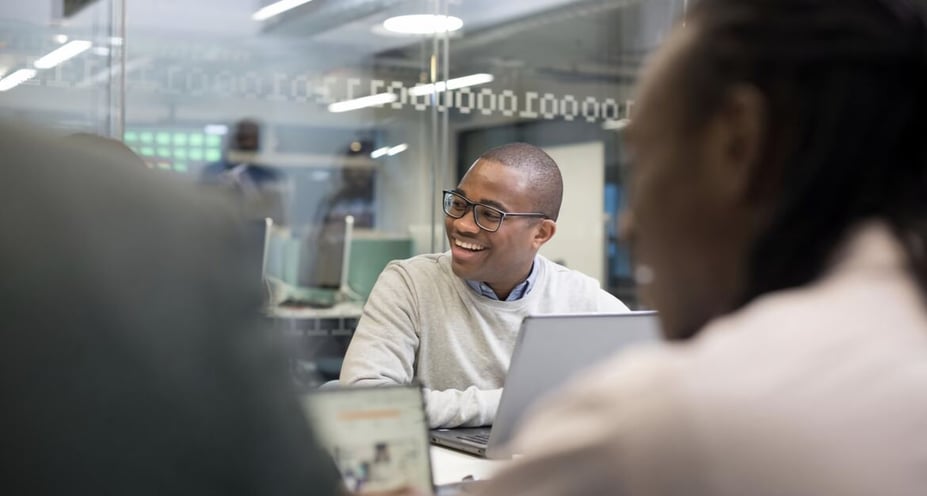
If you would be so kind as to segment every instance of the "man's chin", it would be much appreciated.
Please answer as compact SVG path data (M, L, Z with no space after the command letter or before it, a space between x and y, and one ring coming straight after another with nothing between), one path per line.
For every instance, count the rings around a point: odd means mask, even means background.
M453 272L456 276L466 280L478 280L478 275L465 264L458 259L454 258L452 254L451 268Z
M466 275L468 271L463 267L461 266L460 262L451 255L451 265L453 273L457 276L466 279L467 277Z

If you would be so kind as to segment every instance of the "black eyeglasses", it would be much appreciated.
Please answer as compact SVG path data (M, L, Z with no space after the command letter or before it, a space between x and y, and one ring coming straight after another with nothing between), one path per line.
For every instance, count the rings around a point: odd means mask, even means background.
M545 220L549 218L546 214L540 213L523 213L505 212L497 208L487 205L473 202L460 194L452 191L444 190L443 209L445 214L455 219L461 218L472 208L475 223L482 229L489 232L495 232L500 228L504 219L509 216L544 218Z

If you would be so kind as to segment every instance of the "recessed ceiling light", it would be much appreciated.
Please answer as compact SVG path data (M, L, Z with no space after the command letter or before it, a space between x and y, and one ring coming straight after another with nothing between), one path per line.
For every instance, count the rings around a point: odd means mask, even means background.
M408 15L392 17L383 22L383 26L386 30L397 33L424 35L456 31L460 29L463 25L463 21L459 18L451 16L433 15L422 14L424 15Z

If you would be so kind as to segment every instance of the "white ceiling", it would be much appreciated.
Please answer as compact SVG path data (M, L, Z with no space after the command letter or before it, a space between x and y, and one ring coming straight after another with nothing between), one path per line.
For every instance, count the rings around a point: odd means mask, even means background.
M251 20L250 15L267 0L126 0L127 37L133 55L163 57L168 52L181 59L182 53L194 51L231 52L221 56L232 60L238 53L257 52L263 57L270 53L312 47L315 55L322 46L329 63L341 58L353 61L403 47L419 47L423 38L384 34L378 27L388 16L411 13L435 13L435 5L464 20L464 29L452 35L455 40L466 38L469 34L529 17L538 13L576 3L576 0L449 0L436 2L427 0L315 0L262 23ZM36 57L57 46L51 39L56 34L63 33L73 38L106 39L112 27L112 10L116 0L100 0L67 19L59 18L54 5L62 0L0 3L0 59Z
M226 71L254 71L339 77L373 77L410 83L419 79L432 46L430 39L390 36L374 33L374 27L391 15L428 11L437 3L465 21L464 29L454 34L450 43L450 78L475 72L493 72L499 84L510 88L521 85L576 89L576 84L591 86L590 95L598 91L616 93L616 86L628 87L645 52L658 42L685 0L398 0L316 0L263 24L251 20L250 15L261 6L257 0L127 0L128 68L139 62L137 74L150 69L157 75L143 78L164 84L165 71L176 66L179 71L200 70L213 74ZM57 45L52 36L61 33L105 43L109 35L112 0L100 0L64 22L55 18L51 0L14 1L4 0L0 2L0 74L28 64ZM199 112L243 112L248 101L237 102L233 107L194 107L197 100L190 95L158 93L145 99L167 115L194 108ZM0 107L16 105L25 108L23 98L31 92L25 90L0 95ZM83 62L99 57L89 52L81 55ZM63 71L75 71L80 62L65 65ZM45 101L45 95L35 90L35 98Z

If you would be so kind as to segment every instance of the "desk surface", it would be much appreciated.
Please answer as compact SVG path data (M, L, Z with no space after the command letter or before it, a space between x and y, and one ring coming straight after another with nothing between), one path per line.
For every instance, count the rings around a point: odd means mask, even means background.
M432 445L430 449L433 471L433 478L436 485L446 484L461 481L467 476L472 476L473 479L480 480L488 479L495 473L512 461L510 460L492 460L478 457L446 448Z
M284 307L277 305L272 307L267 310L267 314L272 317L279 318L302 319L335 318L359 318L363 312L363 302L347 301L345 302L340 302L331 307L325 308L299 307Z

